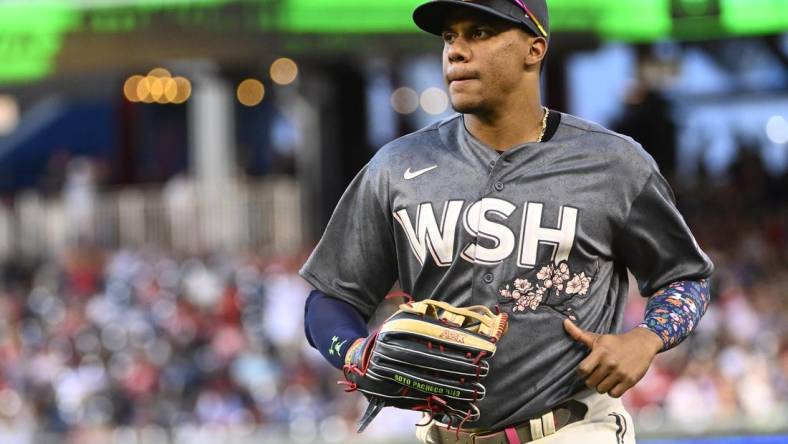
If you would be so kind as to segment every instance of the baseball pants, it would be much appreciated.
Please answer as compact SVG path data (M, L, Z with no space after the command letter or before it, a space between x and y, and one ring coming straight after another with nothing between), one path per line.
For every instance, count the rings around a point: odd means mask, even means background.
M541 444L636 444L633 421L630 415L625 409L620 399L613 398L606 394L602 395L591 389L587 389L572 397L587 406L588 410L584 419L570 424L549 435L531 442ZM453 432L451 438L442 438L445 434L433 432L432 428L445 426L433 420L430 424L421 427L417 427L416 432L419 442L426 444L474 444L473 439L466 438L456 441ZM510 444L504 437L500 444Z

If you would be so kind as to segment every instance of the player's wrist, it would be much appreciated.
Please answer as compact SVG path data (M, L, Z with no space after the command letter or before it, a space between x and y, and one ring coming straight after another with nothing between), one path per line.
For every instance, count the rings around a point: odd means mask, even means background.
M366 338L362 337L355 340L348 348L346 352L344 357L344 361L345 365L347 365L354 361L354 357L360 350Z
M641 336L645 345L656 354L666 349L667 345L659 333L653 330L645 323L642 323L632 330L632 332Z

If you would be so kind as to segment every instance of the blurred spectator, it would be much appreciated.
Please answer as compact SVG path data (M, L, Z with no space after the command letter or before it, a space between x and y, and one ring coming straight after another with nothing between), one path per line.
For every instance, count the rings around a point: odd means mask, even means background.
M178 252L194 253L199 250L199 245L194 245L196 237L194 231L194 222L198 216L197 200L193 182L186 175L178 174L167 181L163 189L163 200L170 228L173 248Z
M72 241L90 241L94 232L93 219L96 202L96 186L93 166L89 158L77 157L68 162L66 169L66 176L63 188L63 200L65 208L67 231L67 237Z

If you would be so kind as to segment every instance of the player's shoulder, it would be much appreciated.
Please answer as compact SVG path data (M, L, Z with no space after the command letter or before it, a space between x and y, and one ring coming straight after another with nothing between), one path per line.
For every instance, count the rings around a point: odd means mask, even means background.
M649 172L656 169L656 163L651 155L635 140L627 135L621 134L609 129L598 123L565 113L562 114L560 127L555 140L585 151L591 155L600 157L612 164L620 164L638 172Z
M448 127L453 127L460 115L455 115L444 119L440 120L430 124L418 130L397 138L387 143L380 148L373 157L370 163L370 168L384 168L387 166L400 161L417 159L421 157L425 157L434 156L438 148L446 145L444 141L446 140L445 129Z
M380 151L385 153L390 152L392 154L404 151L420 150L426 145L433 145L436 143L441 143L441 130L447 126L452 126L461 115L457 114L450 117L432 123L418 130L402 136L393 140L382 147Z

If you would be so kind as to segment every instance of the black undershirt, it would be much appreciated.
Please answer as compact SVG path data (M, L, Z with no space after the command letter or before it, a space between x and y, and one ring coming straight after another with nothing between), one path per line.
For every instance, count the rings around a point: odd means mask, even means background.
M556 111L551 111L548 115L546 124L545 133L542 139L542 142L546 142L552 139L555 134L556 133L561 121L561 113Z

